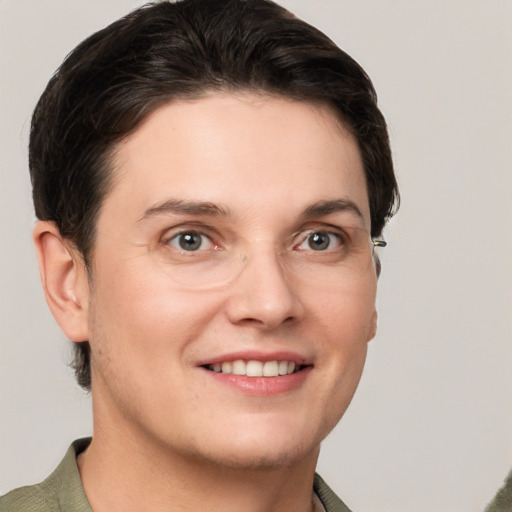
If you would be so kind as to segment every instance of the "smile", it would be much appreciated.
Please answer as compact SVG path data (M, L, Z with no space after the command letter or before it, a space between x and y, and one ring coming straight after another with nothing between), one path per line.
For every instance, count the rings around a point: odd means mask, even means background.
M268 361L264 362L256 360L247 360L239 359L234 361L211 364L204 366L209 370L217 373L230 374L251 377L275 377L289 375L297 372L301 370L302 366L297 364L293 361Z

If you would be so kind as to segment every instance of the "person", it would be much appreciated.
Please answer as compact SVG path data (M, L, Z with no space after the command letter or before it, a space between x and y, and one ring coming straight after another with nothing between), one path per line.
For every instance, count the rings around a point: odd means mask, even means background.
M484 512L506 512L512 510L512 470L510 470L502 486L496 493L492 500L486 505Z
M386 222L396 211L399 199L386 126L371 80L357 63L320 32L269 0L183 0L146 4L85 40L66 58L40 98L32 118L29 160L37 222L33 233L46 300L56 320L75 348L74 366L78 383L92 395L94 429L93 438L74 441L59 467L41 484L15 489L0 499L0 507L7 511L57 510L98 512L122 510L345 511L349 509L315 472L321 442L345 413L360 379L368 344L376 332L375 298L380 265L377 252Z

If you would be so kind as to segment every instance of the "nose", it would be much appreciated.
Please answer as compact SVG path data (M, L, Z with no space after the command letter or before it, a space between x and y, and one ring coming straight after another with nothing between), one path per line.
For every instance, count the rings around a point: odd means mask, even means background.
M243 270L231 285L229 297L226 304L227 316L232 323L239 324L251 324L257 327L268 330L275 328L284 323L296 322L303 317L304 309L297 292L297 287L293 285L281 266L279 260L279 256L275 251L267 250L249 256Z

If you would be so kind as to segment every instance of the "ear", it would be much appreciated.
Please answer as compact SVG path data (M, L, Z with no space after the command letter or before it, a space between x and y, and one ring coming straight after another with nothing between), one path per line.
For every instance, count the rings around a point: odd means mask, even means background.
M70 243L62 238L58 229L53 222L38 221L34 227L33 238L37 254L41 279L47 303L55 319L68 339L72 341L79 342L88 340L88 320L89 286L87 272L82 256Z
M367 342L369 342L375 337L377 330L377 325L378 315L376 309L373 310L372 316L370 320L370 324L368 334Z

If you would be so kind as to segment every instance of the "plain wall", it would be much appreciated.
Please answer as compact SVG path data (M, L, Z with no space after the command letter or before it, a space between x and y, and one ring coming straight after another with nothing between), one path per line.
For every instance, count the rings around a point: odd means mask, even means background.
M362 64L374 81L389 127L403 202L400 212L387 229L388 248L383 251L383 272L379 285L379 333L370 346L368 361L358 393L341 423L324 443L318 471L355 511L404 512L480 512L493 495L512 464L512 352L510 326L512 319L512 2L508 0L357 0L282 0L282 4L321 29ZM16 486L41 481L57 465L72 439L91 433L90 400L79 389L67 364L71 350L48 312L40 286L30 231L34 221L27 165L27 137L30 114L47 81L67 53L85 37L138 5L134 0L109 0L24 2L0 0L0 430L0 494Z

